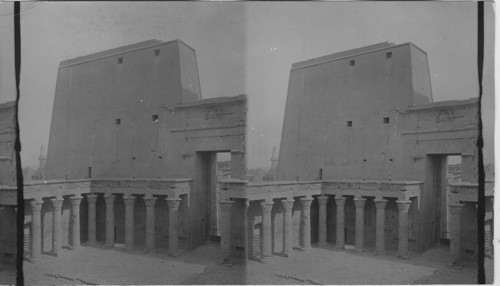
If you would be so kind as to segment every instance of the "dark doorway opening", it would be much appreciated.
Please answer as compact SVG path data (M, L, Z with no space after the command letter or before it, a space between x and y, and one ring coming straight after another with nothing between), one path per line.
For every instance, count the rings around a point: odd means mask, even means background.
M230 152L224 151L207 151L205 152L197 152L198 161L200 200L199 209L201 216L201 229L200 233L202 242L208 240L218 242L220 241L220 211L218 203L221 192L219 180L226 179L231 177L231 156Z
M429 184L429 188L432 192L432 199L434 202L433 216L434 226L433 237L434 243L445 244L449 244L450 236L450 214L449 207L450 201L449 182L461 182L461 156L453 154L434 154L429 156L430 164L430 169L427 178L428 178L426 183Z

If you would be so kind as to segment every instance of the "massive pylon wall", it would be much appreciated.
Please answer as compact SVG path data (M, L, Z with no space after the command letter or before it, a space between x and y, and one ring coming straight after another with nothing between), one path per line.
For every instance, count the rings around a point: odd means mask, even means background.
M47 179L78 179L90 177L154 177L179 176L187 171L177 155L180 146L173 146L172 136L168 136L168 131L181 120L171 114L173 104L191 102L201 99L201 95L195 51L180 40L165 42L151 40L74 59L61 62L59 67L47 159ZM167 150L176 150L175 154Z
M398 45L383 43L331 55L293 64L291 69L279 159L278 180L311 180L318 179L321 168L323 179L378 179L385 180L397 177L396 173L387 170L395 171L400 150L396 144L395 131L398 119L396 111L398 107L432 102L432 94L426 53L410 43Z

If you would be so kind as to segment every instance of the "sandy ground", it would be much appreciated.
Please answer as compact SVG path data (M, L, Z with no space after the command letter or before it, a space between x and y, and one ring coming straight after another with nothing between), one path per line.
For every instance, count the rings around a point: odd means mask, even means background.
M376 256L369 252L357 253L347 250L339 251L330 247L322 248L315 247L306 253L296 249L290 258L275 255L264 260L249 260L246 264L243 260L224 261L220 255L218 244L208 243L196 250L182 253L178 258L170 257L164 253L148 254L137 251L127 251L119 248L109 249L102 247L83 247L76 251L64 249L59 257L44 255L37 261L24 261L24 268L25 285L41 285L150 284L276 284L280 285L301 284L458 284L475 284L477 280L477 273L473 262L465 263L461 269L449 267L450 256L446 246L437 247L422 254L412 256L407 260L398 259L391 254L384 256ZM15 284L15 267L4 265L0 270L0 284ZM487 282L493 283L493 259L486 258Z

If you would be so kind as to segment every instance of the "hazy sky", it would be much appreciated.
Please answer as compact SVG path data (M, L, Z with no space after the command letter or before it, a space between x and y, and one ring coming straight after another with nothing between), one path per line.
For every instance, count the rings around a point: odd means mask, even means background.
M272 147L280 142L290 67L292 63L349 49L386 41L397 44L412 42L427 52L431 77L434 101L465 99L478 96L476 36L477 26L477 5L473 3L441 2L413 2L409 3L385 2L244 3L200 2L182 3L140 2L114 3L51 3L22 3L22 76L20 110L21 138L23 146L22 159L24 165L36 165L41 144L47 147L58 64L63 60L151 39L167 41L181 39L196 50L203 98L248 94L249 100L247 154L249 167L269 166ZM1 3L0 11L0 103L14 99L15 92L12 78L8 69L13 63L13 58L9 52L12 48L12 17L7 16L12 9L11 3ZM491 4L486 4L486 50L484 87L485 129L488 148L486 158L492 163L493 123L493 12Z

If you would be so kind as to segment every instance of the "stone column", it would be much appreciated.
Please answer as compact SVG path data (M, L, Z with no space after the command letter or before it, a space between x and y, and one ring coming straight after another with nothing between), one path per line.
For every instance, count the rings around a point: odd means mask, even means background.
M53 211L53 223L52 244L52 252L56 254L60 252L61 248L61 212L63 201L63 199L53 198L51 200Z
M346 199L345 197L336 195L335 197L336 207L336 248L341 249L345 248L345 205Z
M247 263L249 258L249 251L250 247L249 246L250 240L248 239L249 235L248 228L249 228L248 223L248 209L250 205L250 201L246 199L243 202L242 206L244 207L243 212L243 218L241 222L243 223L244 227L244 246L245 244L244 251L244 257L245 263ZM253 229L253 225L252 223L252 227Z
M134 196L129 196L122 198L124 199L125 209L125 247L130 250L133 248L134 236L134 204L136 197Z
M113 195L105 195L104 197L106 205L106 241L105 245L108 247L114 247L115 242L114 231L114 206L115 198L117 198Z
M356 217L355 224L355 249L358 251L362 251L362 250L364 246L364 208L366 200L367 199L361 198L355 198L354 201L356 212L355 219Z
M41 214L40 214L43 203L43 200L38 201L33 199L30 203L32 213L31 232L31 258L37 259L41 257Z
M96 243L96 203L98 196L96 195L91 193L86 196L88 205L88 244L93 245L97 244Z
M320 246L325 246L327 243L327 207L328 197L323 195L318 197L317 196L319 207L319 228L318 241Z
M71 207L72 205L71 212L71 217L73 221L71 232L72 232L72 238L71 245L73 249L78 249L80 246L80 205L82 197L80 196L73 196L75 197L70 197Z
M155 248L155 206L157 198L155 197L152 197L148 198L144 198L144 200L146 207L146 247L147 251L152 252L154 252Z
M283 254L287 256L291 254L293 247L293 234L292 215L292 211L294 203L293 199L289 200L285 199L281 200L283 208L284 208L283 219Z
M225 258L231 256L232 238L231 220L232 216L232 208L236 201L219 201L220 210L220 214L221 240L220 244L221 250Z
M178 229L179 225L178 212L178 208L182 199L178 198L168 198L166 199L169 209L169 253L172 255L176 255L178 251L178 233L179 233Z
M379 200L375 199L376 213L376 252L381 255L385 255L385 211L387 203L387 200L381 199Z
M399 219L398 242L398 256L402 258L407 258L408 254L408 212L411 202L412 201L396 201L398 207L399 213Z
M301 201L302 209L301 213L302 215L303 228L302 235L302 250L309 250L311 247L311 238L310 217L310 207L313 199L311 198L301 198L300 201Z
M262 216L262 234L261 232L262 240L262 258L266 257L271 256L272 252L272 235L271 226L272 222L271 215L272 209L274 202L263 201L261 202Z
M460 263L461 253L461 215L463 210L464 204L450 204L449 207L451 215L451 231L450 248L450 252L452 256L452 263L456 265Z

